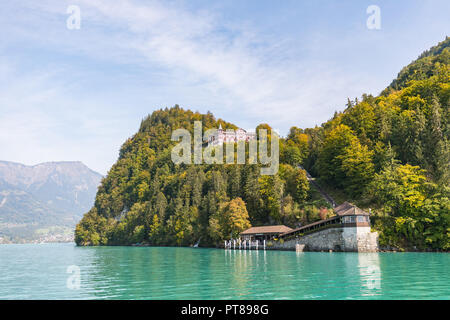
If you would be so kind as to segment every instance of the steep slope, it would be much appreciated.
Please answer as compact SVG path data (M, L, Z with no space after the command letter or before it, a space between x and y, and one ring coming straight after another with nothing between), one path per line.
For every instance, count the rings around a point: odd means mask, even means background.
M94 207L85 215L76 228L76 243L80 245L128 245L138 243L146 243L154 245L192 245L200 240L200 245L214 245L252 225L277 224L281 223L292 226L318 220L320 211L308 198L309 185L304 170L288 164L281 164L278 174L261 176L259 165L184 164L176 165L171 161L171 149L176 143L171 141L171 134L176 129L184 128L193 133L194 120L202 121L204 130L221 126L225 129L233 129L237 127L220 119L216 120L212 114L202 114L176 107L155 111L143 121L138 132L123 144L118 161L113 166L99 188ZM323 208L322 214L327 214L329 209ZM267 124L261 127L271 129Z
M93 204L98 185L101 179L101 175L91 170L80 162L58 162L44 163L33 166L28 166L12 162L0 161L0 236L14 239L18 241L25 239L31 240L35 236L33 231L43 227L58 226L73 227L79 219ZM26 228L26 233L21 229Z
M375 208L374 222L383 245L413 248L446 250L450 249L449 152L449 133L450 72L448 39L424 54L400 73L398 79L379 97L364 94L362 101L350 101L347 108L319 127L307 129L292 128L286 141L282 140L280 148L280 171L274 176L261 176L257 165L175 165L170 159L171 147L176 144L169 139L174 129L184 128L193 134L193 121L202 121L203 129L216 128L221 124L224 129L236 127L208 114L195 113L178 107L156 111L141 122L140 130L123 144L118 159L99 188L94 206L76 226L75 238L77 245L128 245L138 243L157 245L192 245L201 239L203 245L212 245L236 235L249 225L282 224L293 226L326 217L330 212L313 202L305 172L297 167L301 163L323 183L344 193L345 199L354 199L361 206Z
M309 154L304 164L308 171L319 177L320 183L332 192L334 197L340 199L351 199L361 206L375 208L374 220L380 233L380 239L384 245L407 248L436 249L450 249L450 189L450 74L450 37L424 53L403 69L389 87L376 97L365 94L360 101L349 101L344 112L336 112L333 118L316 128L304 129L308 136Z
M406 87L411 80L423 80L431 77L439 73L442 65L448 65L450 60L450 51L448 50L450 47L450 39L448 36L446 39L423 53L414 61L402 69L398 75L383 93L386 94L392 90L400 90Z

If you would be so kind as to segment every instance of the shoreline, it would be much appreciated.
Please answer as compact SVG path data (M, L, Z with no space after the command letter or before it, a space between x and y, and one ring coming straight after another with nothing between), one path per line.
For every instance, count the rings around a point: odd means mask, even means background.
M118 245L96 246L83 246L75 245L78 247L148 247L171 248L181 248L204 249L215 249L237 251L290 251L295 252L295 250L281 249L268 249L270 248L262 249L226 249L222 247L218 246L201 246L197 247L189 246L181 246L161 245L139 244L134 244L130 245ZM311 252L334 253L450 253L450 251L416 250L411 249L407 250L393 249L388 249L384 248L375 252L369 252L347 251L303 251L306 252Z
M162 245L141 244L121 245L102 245L98 246L82 245L78 245L73 241L63 241L59 242L50 242L36 243L32 242L22 243L0 243L0 245L29 245L52 244L72 244L78 247L144 247L167 248L181 248L204 249L215 249L237 251L290 251L295 252L295 250L283 249L276 248L257 249L226 249L222 247L218 246L201 246L197 247L191 246L184 246ZM302 252L310 252L333 253L450 253L450 251L431 250L405 249L404 250L398 249L388 249L384 248L374 252L343 251L309 251L307 250Z

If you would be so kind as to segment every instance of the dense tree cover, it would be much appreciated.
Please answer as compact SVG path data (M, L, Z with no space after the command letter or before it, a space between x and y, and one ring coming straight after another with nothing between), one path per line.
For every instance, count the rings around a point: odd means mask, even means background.
M425 175L425 171L418 166L402 165L395 163L394 165L386 166L383 171L377 174L372 182L371 190L374 194L374 199L379 202L381 209L379 223L382 239L387 244L395 246L400 243L407 246L413 245L417 247L429 246L433 248L449 249L448 233L450 224L450 202L448 197L449 191L447 187L440 188L435 184L429 181Z
M307 146L307 138L305 134L293 135L294 144L281 141L281 144L298 150L298 158L287 155L277 175L260 175L260 165L244 164L202 165L176 165L171 161L170 150L177 143L170 140L172 131L179 128L188 129L193 135L193 123L197 120L202 121L203 129L216 128L221 124L224 129L235 129L235 126L220 119L216 120L211 113L205 114L195 113L176 106L174 108L159 110L143 120L138 133L124 143L120 151L119 158L99 187L94 207L85 215L76 228L76 242L80 245L127 245L139 243L145 243L153 245L191 245L201 240L200 245L213 245L231 237L235 237L242 231L252 226L277 223L283 223L293 227L320 219L320 214L329 214L329 210L312 201L305 172L296 166L304 158ZM266 123L257 127L268 129L270 139L270 128Z
M413 247L443 249L448 250L450 246L449 202L450 146L449 116L450 94L450 37L426 52L400 72L397 79L379 96L363 95L362 100L348 101L345 111L335 113L334 117L321 126L301 131L306 134L309 147L303 162L308 171L318 176L323 184L344 191L348 197L367 207L375 208L377 220L376 227L380 232L381 244L402 247ZM287 144L295 139L288 137ZM301 149L301 144L292 142Z
M120 151L119 158L99 187L94 207L86 214L76 229L76 242L80 245L112 245L142 243L157 245L190 245L200 240L203 245L210 245L235 236L247 227L267 224L282 223L292 227L325 218L332 214L330 210L312 201L313 190L310 190L305 171L298 168L300 163L325 186L344 192L347 199L356 201L360 206L372 208L374 227L380 232L380 244L403 248L416 248L450 250L450 204L449 195L450 133L449 129L450 79L450 37L428 51L400 72L397 78L379 96L363 95L362 99L348 100L347 108L322 125L306 129L292 127L286 139L280 139L280 165L278 175L262 176L258 165L174 165L170 158L171 134L174 129L184 128L193 133L193 121L202 121L203 129L216 128L221 124L224 129L237 127L209 114L202 114L184 110L178 107L156 111L142 122L139 132L125 142ZM257 127L268 129L270 139L270 125L264 124Z
M397 77L383 93L385 95L394 90L399 90L407 86L409 81L414 80L421 80L426 79L438 73L439 71L439 66L447 64L450 57L450 51L446 48L449 48L449 36L443 42L421 54L415 62L403 68Z

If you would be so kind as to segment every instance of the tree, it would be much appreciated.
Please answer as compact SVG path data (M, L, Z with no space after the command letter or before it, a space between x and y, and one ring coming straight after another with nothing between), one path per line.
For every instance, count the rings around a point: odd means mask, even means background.
M221 241L223 238L224 240L224 235L223 230L220 224L219 219L214 216L209 219L208 229L208 235L216 242Z
M244 185L243 199L247 205L250 216L252 223L263 223L267 221L266 213L264 209L264 202L261 195L260 190L258 179L259 177L258 168L254 166L246 166L245 184Z
M280 212L281 200L283 193L283 186L280 179L279 179L278 175L268 176L270 175L259 176L258 182L259 184L259 191L263 200L266 213L267 216L273 220L280 221Z
M351 145L353 141L357 140L357 139L352 130L346 125L339 125L326 134L324 143L319 156L317 163L318 170L321 177L326 181L336 186L342 185L345 178L345 172L342 171L342 160L339 156L344 155L345 149Z
M303 156L301 153L300 149L290 141L288 141L281 144L280 153L280 162L289 164L293 166L295 166L301 164L303 160Z
M326 135L325 141L320 155L318 161L319 172L326 181L335 186L343 188L352 195L357 196L361 195L367 184L371 181L374 170L373 160L372 158L374 153L366 146L362 145L349 127L345 125L338 125Z
M245 203L242 199L238 197L228 202L223 211L223 225L222 225L225 235L231 234L233 238L237 238L240 233L245 230L251 227L248 214Z
M383 233L389 235L393 238L395 243L399 243L399 235L403 236L409 243L424 248L428 246L446 250L450 248L449 234L450 220L450 209L449 192L448 188L443 189L428 181L424 171L417 166L405 165L395 165L392 167L388 167L382 172L376 175L371 187L370 193L374 196L376 201L382 206L385 213L392 219L393 223L383 225Z
M296 127L292 127L288 135L287 139L281 146L281 154L280 156L281 162L290 164L294 166L303 163L304 159L308 156L309 152L309 139L308 135L303 132L303 130Z
M152 220L152 222L149 229L149 234L148 236L151 243L155 244L159 244L161 240L160 236L161 238L162 225L159 218L158 214L154 214Z
M448 139L443 135L441 116L441 111L442 109L436 97L433 97L430 113L431 113L430 124L428 127L426 149L426 164L429 171L432 175L435 181L441 184L448 184L450 172L450 151Z
M309 182L306 175L306 171L305 170L297 169L295 179L295 191L294 198L296 202L300 203L304 202L307 198L310 187Z
M374 107L369 103L365 101L350 107L345 112L342 118L342 123L353 129L360 141L367 143L371 142L371 139L374 139L375 135L375 116Z
M345 177L343 182L343 186L348 193L355 196L358 196L362 194L372 180L374 172L374 166L372 161L373 151L369 151L368 146L362 146L357 139L351 141L350 146L346 147L341 155L336 157L341 161L341 165L340 169L343 173Z
M412 166L408 165L397 165L392 168L387 168L379 174L376 174L373 182L370 188L370 193L374 195L379 204L383 205L387 214L395 216L409 216L413 215L417 208L421 206L426 197L425 190L425 184L426 180L425 171L417 166Z
M229 173L230 178L229 183L229 193L232 199L233 198L237 197L240 195L241 191L241 171L240 166L234 164L230 170L230 175Z
M104 245L108 244L108 235L112 229L113 223L110 219L98 215L97 210L94 208L87 213L76 227L75 234L75 241L77 245L89 246L93 246Z
M299 204L295 202L291 195L289 193L287 196L283 197L281 207L281 220L283 224L293 227L297 227L301 223L306 222L306 216L304 216L304 211L301 210Z

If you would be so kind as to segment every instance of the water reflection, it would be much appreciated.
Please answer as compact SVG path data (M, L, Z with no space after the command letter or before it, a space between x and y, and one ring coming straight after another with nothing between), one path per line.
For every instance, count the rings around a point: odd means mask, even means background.
M360 276L361 284L361 296L373 296L381 294L381 278L380 259L378 253L358 253L358 267Z
M72 245L35 245L13 246L0 246L0 298L39 299L228 299L429 299L449 299L450 266L450 255L433 253L381 253L377 254L300 252L199 249L185 248L139 248L121 247L77 248ZM69 265L79 266L81 273L81 289L71 291L66 285L68 275L66 271Z
M95 266L87 282L90 286L89 291L99 298L142 299L253 299L317 299L337 296L344 299L352 299L359 297L379 295L381 291L381 272L378 254L338 253L304 253L244 250L225 250L178 248L109 248L104 250L95 248L93 259L89 263Z

